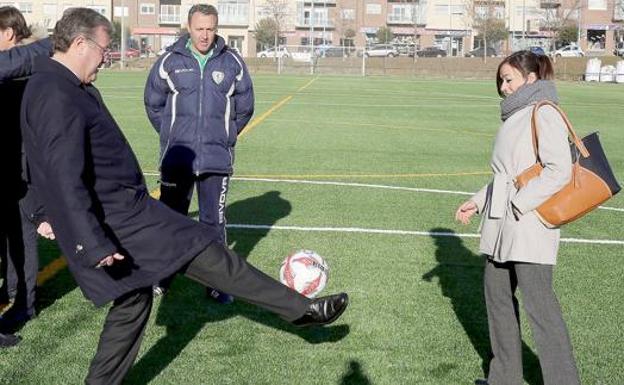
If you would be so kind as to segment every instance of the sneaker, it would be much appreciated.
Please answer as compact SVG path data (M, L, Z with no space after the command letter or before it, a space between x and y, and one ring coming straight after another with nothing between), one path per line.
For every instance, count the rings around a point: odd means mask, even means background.
M17 345L20 341L21 337L13 335L14 334L8 334L0 333L0 348L10 347L13 346Z
M234 302L234 297L231 295L210 287L206 287L206 292L208 297L212 298L219 303L225 305L230 304Z
M161 286L155 285L151 288L153 288L153 295L154 297L158 297L163 295L166 294L167 290L167 289Z

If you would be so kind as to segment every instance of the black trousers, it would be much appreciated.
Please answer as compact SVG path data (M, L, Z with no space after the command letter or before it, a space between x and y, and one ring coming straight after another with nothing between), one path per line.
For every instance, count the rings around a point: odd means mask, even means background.
M22 207L23 199L20 202L7 206L2 219L3 224L0 233L2 233L1 250L2 257L6 262L6 280L5 285L8 296L15 299L14 306L24 310L33 315L35 311L35 300L36 282L39 264L38 258L36 226L29 220Z
M251 265L220 243L213 243L191 261L182 271L186 276L204 285L214 287L277 314L287 321L293 321L304 314L311 302L308 298L288 288ZM115 300L106 318L96 353L92 361L85 383L89 385L110 385L121 384L137 355L152 306L152 289L150 287L135 290Z

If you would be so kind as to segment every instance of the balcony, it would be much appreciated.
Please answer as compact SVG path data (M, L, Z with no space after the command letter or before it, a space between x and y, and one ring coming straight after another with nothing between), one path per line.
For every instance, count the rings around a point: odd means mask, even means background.
M401 25L413 25L414 21L410 15L405 16L401 15L395 15L389 14L387 18L387 22L388 24Z
M335 28L335 26L333 22L329 20L314 20L313 23L312 27L315 29L323 29L321 28L331 29ZM311 27L309 18L300 17L299 19L298 17L296 24L296 28L309 28Z
M336 4L336 0L325 0L327 1L321 0L303 0L302 2L307 5L309 5L313 3L315 7L322 6L335 6Z
M181 25L181 20L180 15L161 14L160 16L159 14L159 24L174 25Z
M540 0L540 8L545 9L555 9L560 7L561 6L561 2L558 0Z

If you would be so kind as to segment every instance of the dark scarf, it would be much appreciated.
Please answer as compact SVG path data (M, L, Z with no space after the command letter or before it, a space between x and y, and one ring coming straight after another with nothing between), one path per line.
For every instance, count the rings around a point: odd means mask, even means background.
M501 119L504 121L508 119L511 115L527 106L543 100L547 100L559 105L559 100L555 86L553 82L548 80L538 80L531 84L526 84L522 86L512 94L501 101Z

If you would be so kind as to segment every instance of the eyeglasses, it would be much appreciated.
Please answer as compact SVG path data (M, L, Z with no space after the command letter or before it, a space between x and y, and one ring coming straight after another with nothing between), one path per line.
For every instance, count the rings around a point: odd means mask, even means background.
M93 39L83 35L83 36L88 42L92 43L100 50L103 57L105 57L109 55L111 51L111 49L109 48L103 47Z

